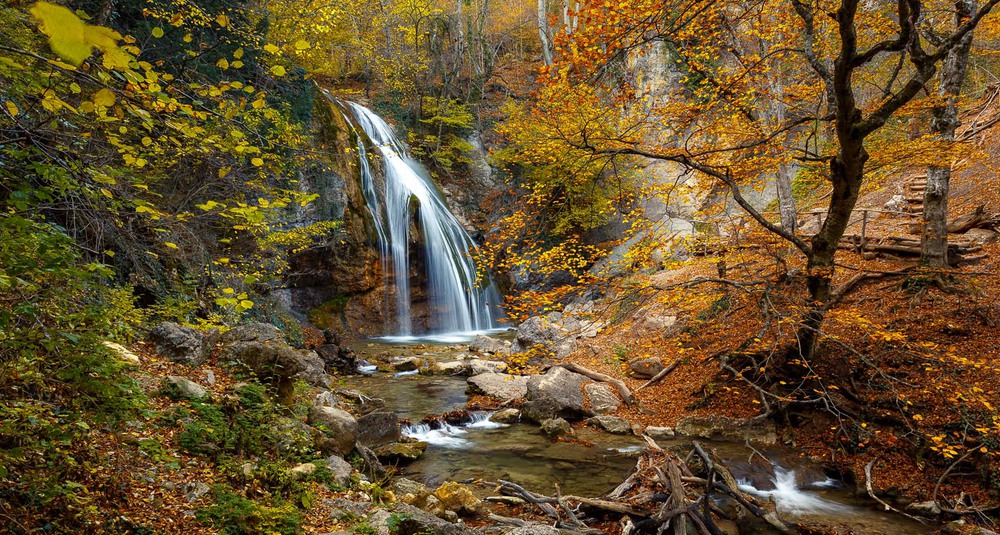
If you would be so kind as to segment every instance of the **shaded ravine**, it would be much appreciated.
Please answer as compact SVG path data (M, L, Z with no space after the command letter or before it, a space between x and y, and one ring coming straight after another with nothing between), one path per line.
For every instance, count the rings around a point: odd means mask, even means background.
M432 485L453 481L506 479L541 493L552 494L557 483L563 493L597 497L608 492L628 476L643 445L636 436L613 435L588 428L577 429L574 441L555 441L540 433L537 426L525 422L501 426L491 422L484 425L484 414L474 414L465 424L423 423L424 417L464 409L467 399L465 378L379 372L347 379L347 385L378 396L401 417L415 423L404 427L404 434L429 443L428 450L417 460L401 467L404 476ZM869 499L855 496L845 485L826 477L815 467L808 467L809 474L801 473L806 465L794 451L773 448L760 450L775 463L773 475L763 475L745 462L756 453L741 444L701 441L729 462L744 491L775 502L780 515L794 522L844 528L859 533L882 533L894 535L914 535L935 533L934 527L913 522L904 517L875 509ZM420 358L453 360L460 348L425 344ZM364 343L356 348L363 354L404 349L398 346ZM662 447L690 447L690 438L658 440ZM770 527L754 525L748 533L770 533ZM798 467L800 474L789 467Z

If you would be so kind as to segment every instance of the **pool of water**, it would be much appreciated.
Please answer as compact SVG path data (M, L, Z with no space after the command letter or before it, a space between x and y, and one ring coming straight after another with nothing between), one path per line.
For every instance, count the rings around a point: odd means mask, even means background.
M488 414L476 414L464 424L450 425L440 422L422 423L424 417L464 409L467 400L465 378L377 372L367 375L343 378L347 386L384 400L387 407L412 423L404 428L404 434L430 443L427 451L417 460L401 467L404 476L435 486L445 481L483 480L487 481L508 480L540 493L553 495L557 484L562 493L596 497L609 492L628 476L645 444L635 436L612 435L588 428L577 429L574 437L568 441L554 440L542 434L536 425L521 423L502 426L488 421ZM734 476L742 479L740 488L763 499L773 501L782 517L789 521L831 527L833 532L897 535L918 535L936 533L936 526L920 524L904 517L874 508L870 499L858 497L838 481L813 476L807 485L795 473L798 456L794 451L777 448L762 451L774 463L773 475L751 477L746 461L756 453L741 444L702 442L706 447L715 448L724 460L731 461ZM450 360L465 350L460 346L422 343L418 346L401 346L394 342L365 341L354 347L362 355L419 356L424 359ZM659 443L664 447L689 447L690 439L679 438ZM768 525L746 526L748 533L774 533Z

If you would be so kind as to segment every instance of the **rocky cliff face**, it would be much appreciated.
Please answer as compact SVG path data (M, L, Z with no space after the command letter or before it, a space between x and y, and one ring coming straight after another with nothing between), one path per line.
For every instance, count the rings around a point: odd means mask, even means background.
M305 224L338 219L342 223L333 240L321 247L313 247L295 254L291 259L286 302L293 311L307 317L318 327L349 335L364 335L381 334L380 329L386 320L385 291L381 260L373 245L374 225L362 196L356 149L356 135L338 105L324 98L317 98L315 125L323 145L318 148L332 164L334 172L314 173L308 165L298 171L302 189L321 195L319 199L304 209L301 218Z

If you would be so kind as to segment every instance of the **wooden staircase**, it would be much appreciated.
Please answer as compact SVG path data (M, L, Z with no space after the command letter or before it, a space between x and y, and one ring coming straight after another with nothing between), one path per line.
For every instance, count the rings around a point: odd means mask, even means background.
M911 176L904 180L904 190L903 195L907 204L906 211L910 213L921 213L923 209L923 203L924 195L927 185L927 175L925 173Z

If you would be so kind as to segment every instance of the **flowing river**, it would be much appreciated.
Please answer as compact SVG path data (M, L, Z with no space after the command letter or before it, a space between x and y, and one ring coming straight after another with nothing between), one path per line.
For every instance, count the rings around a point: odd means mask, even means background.
M346 386L383 399L387 407L412 423L403 427L403 434L430 444L421 458L402 467L403 475L430 485L453 481L505 479L544 494L553 494L557 483L562 493L596 497L609 492L628 476L644 443L634 435L615 435L588 428L576 429L573 441L556 441L542 434L537 426L526 423L500 425L488 419L489 413L471 413L468 421L454 426L443 422L421 423L425 416L466 409L465 377L427 376L412 372L394 373L366 369L370 374L345 378ZM741 444L701 441L728 461L743 490L774 501L781 516L793 522L832 528L832 533L916 535L936 533L936 527L915 522L902 516L877 510L869 499L858 497L846 486L825 476L819 468L802 462L797 452L779 449L752 450ZM466 352L462 346L426 342L412 347L381 341L361 341L353 347L361 357L394 354L449 361ZM762 452L774 465L773 473L754 468L762 463L747 462ZM689 447L690 439L682 437L658 442L662 447ZM741 526L741 533L772 533L767 526Z

